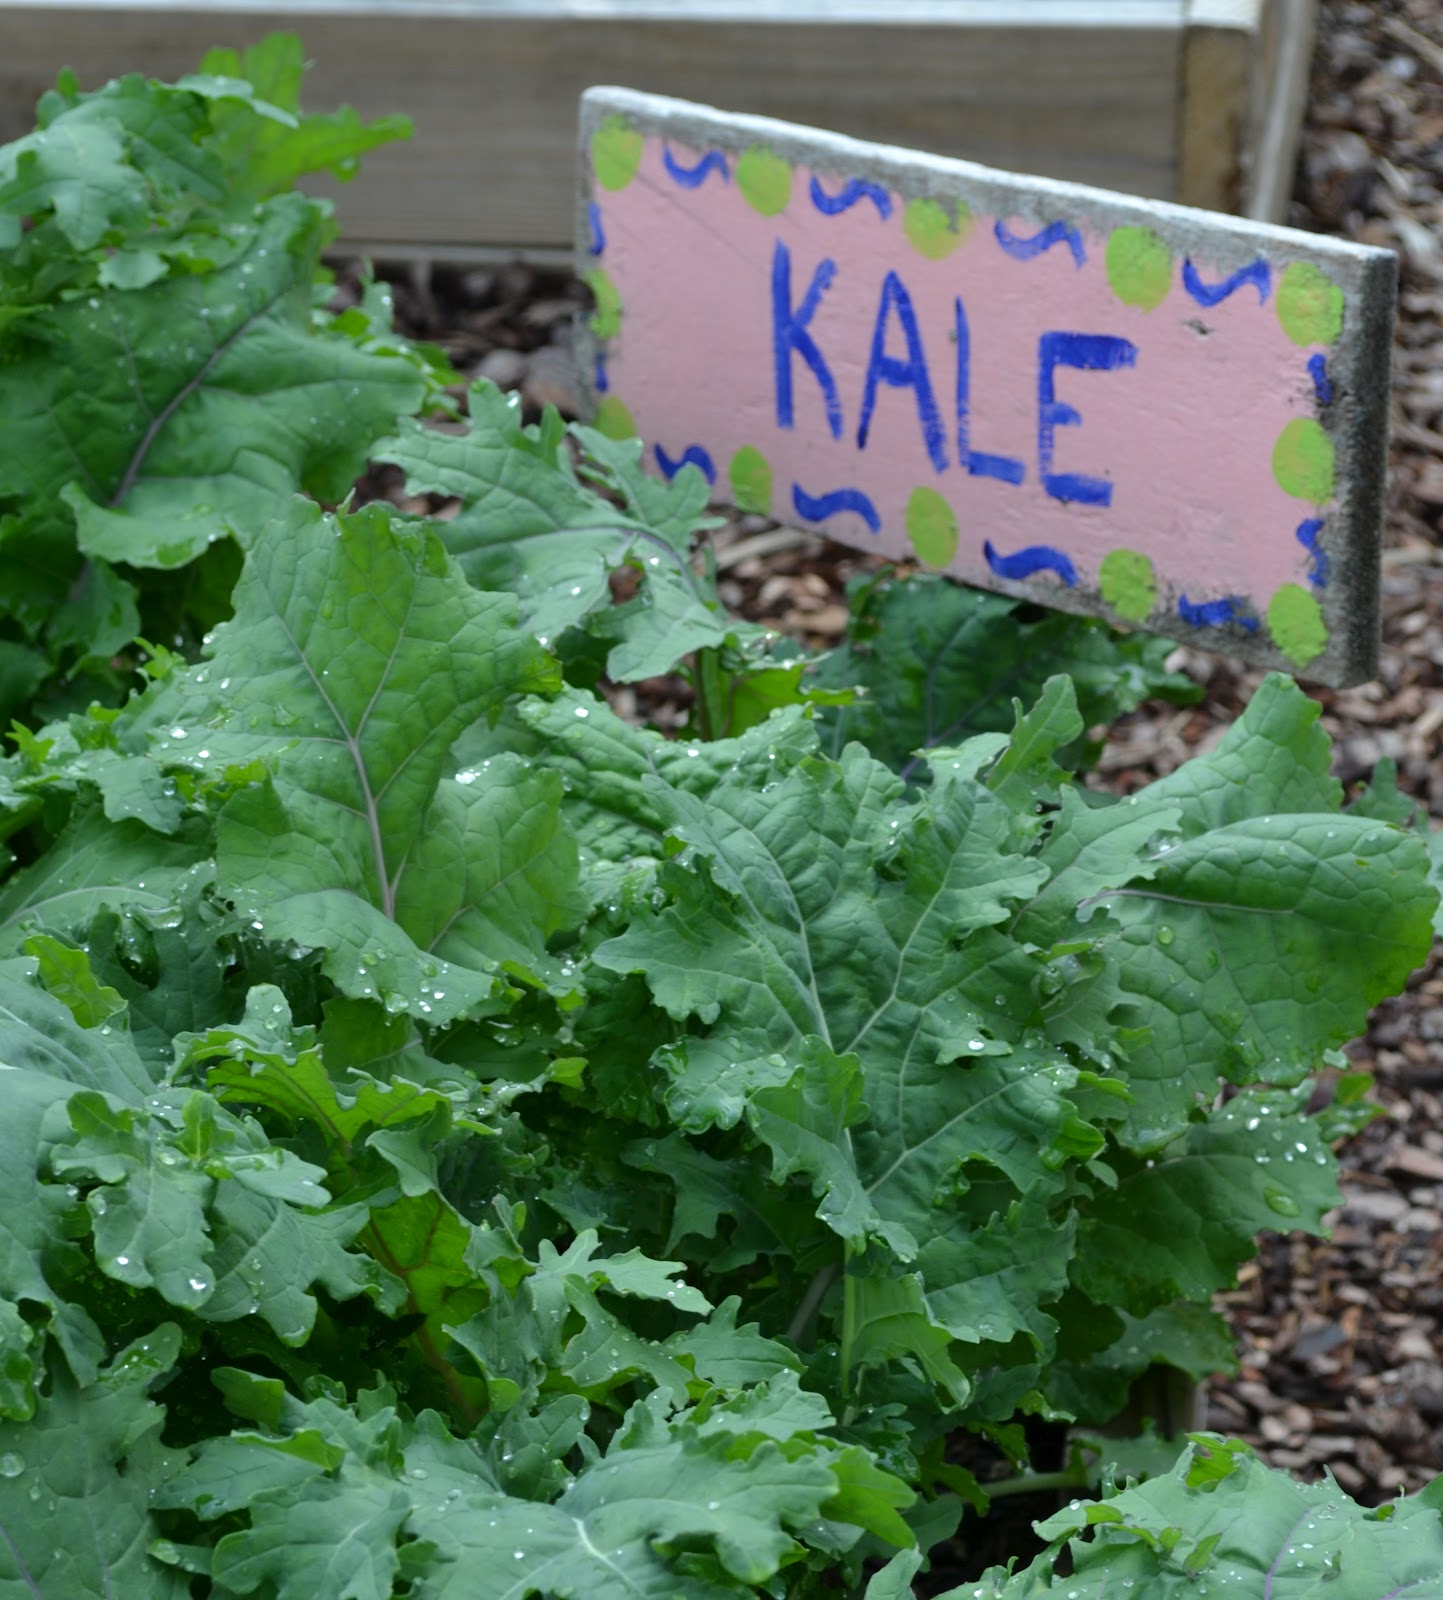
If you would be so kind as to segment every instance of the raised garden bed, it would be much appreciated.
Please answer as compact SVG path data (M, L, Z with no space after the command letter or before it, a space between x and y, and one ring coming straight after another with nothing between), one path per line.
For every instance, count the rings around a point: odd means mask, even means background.
M210 7L171 0L5 0L0 9L0 142L19 136L62 61L89 86L130 70L176 78L217 42L243 47L280 26L299 30L317 64L308 91L318 104L352 103L366 116L405 112L417 124L414 144L373 154L341 213L351 243L374 254L456 255L516 248L566 250L571 238L577 97L589 85L609 82L834 129L858 137L1280 221L1294 155L1312 26L1313 0L912 0L809 0L780 6L769 0L613 0L581 7L562 0L305 0Z

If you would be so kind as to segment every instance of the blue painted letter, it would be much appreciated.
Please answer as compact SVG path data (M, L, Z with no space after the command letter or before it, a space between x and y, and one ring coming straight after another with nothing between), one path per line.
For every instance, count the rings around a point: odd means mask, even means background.
M1064 503L1110 506L1114 487L1109 480L1079 474L1052 472L1056 427L1078 425L1082 420L1079 411L1055 398L1054 369L1059 365L1094 371L1106 371L1135 366L1138 350L1130 341L1117 336L1051 331L1043 333L1039 342L1038 431L1039 470L1046 493Z
M1024 478L1024 463L1014 458L972 451L970 447L970 329L962 300L959 296L955 300L955 335L957 355L955 408L958 460L971 475L992 478L1012 484L1020 484Z
M865 448L871 424L879 382L914 391L924 443L936 471L943 471L947 464L943 429L926 365L924 352L910 295L895 271L889 271L884 281L874 328L857 435L858 448ZM885 354L888 319L894 308L908 348L905 360Z
M777 423L780 428L794 427L792 356L798 353L811 369L822 391L830 430L834 439L842 436L842 411L835 380L822 354L807 328L824 294L836 276L836 262L827 257L817 266L800 308L793 310L791 292L791 257L786 245L779 240L775 248L772 273L772 323Z

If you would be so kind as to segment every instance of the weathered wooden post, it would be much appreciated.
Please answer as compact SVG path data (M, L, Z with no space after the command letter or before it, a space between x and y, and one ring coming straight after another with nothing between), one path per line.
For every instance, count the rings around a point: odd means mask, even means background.
M1124 623L1339 686L1372 677L1377 667L1379 536L1395 263L1390 253L1200 211L972 165L609 87L584 95L578 252L597 299L586 358L598 425L646 439L649 463L667 476L692 463L726 500L891 557L910 557L976 585Z

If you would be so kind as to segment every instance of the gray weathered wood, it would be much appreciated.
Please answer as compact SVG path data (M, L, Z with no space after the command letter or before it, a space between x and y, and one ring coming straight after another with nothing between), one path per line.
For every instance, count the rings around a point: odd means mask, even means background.
M980 166L623 89L594 88L583 99L577 262L598 298L581 350L597 427L615 437L640 436L657 471L699 470L720 501L771 514L891 559L916 560L974 585L1129 624L1332 685L1370 678L1378 660L1379 535L1396 259L1388 252L1238 218Z
M402 110L417 124L415 140L370 154L359 181L338 194L346 236L378 253L564 246L569 239L576 100L584 88L601 80L845 131L855 136L1146 195L1214 204L1247 165L1256 134L1255 106L1268 105L1262 30L1246 21L1221 31L1196 11L1236 0L802 0L411 0L251 0L241 5L196 5L178 0L0 0L0 141L29 128L35 101L66 64L89 86L129 70L170 77L191 69L211 44L244 45L279 27L299 31L315 64L307 99L318 107L348 101L368 116ZM1237 63L1227 105L1208 132L1207 192L1187 188L1203 164L1179 143L1191 35L1200 27L1223 33Z

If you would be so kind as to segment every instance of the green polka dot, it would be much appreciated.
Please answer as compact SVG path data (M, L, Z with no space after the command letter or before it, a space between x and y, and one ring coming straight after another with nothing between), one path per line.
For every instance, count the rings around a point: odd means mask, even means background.
M1157 598L1157 583L1152 562L1146 555L1126 548L1111 550L1103 559L1099 571L1099 584L1103 600L1116 615L1128 621L1143 622L1151 612Z
M1298 584L1289 583L1281 587L1273 596L1267 609L1267 624L1273 639L1281 653L1298 668L1304 667L1324 651L1328 643L1328 632L1323 620L1320 606L1314 596Z
M596 304L590 319L591 330L598 338L608 339L616 336L620 331L622 310L620 295L613 281L606 272L600 269L594 269L584 274L584 281L593 294Z
M964 240L970 230L972 220L968 205L959 200L950 207L928 197L909 200L904 210L903 224L906 237L916 251L926 258L936 260L945 258Z
M1331 439L1319 423L1310 418L1296 418L1287 424L1277 441L1272 454L1272 469L1277 483L1289 495L1316 505L1326 504L1333 497L1335 477L1335 454Z
M1343 291L1311 263L1294 262L1284 271L1278 285L1275 302L1277 316L1286 335L1295 345L1332 344L1341 334L1344 305Z
M754 447L747 445L739 448L732 457L728 471L734 504L744 512L766 515L771 511L773 487L772 469L766 457Z
M605 119L591 138L592 168L598 183L607 191L622 190L634 178L639 166L643 150L643 135L622 116L614 115Z
M905 525L909 539L918 558L927 565L940 568L949 565L955 554L958 543L958 526L954 512L944 497L930 487L918 487L910 495L905 514Z
M1114 295L1124 303L1149 311L1155 308L1166 298L1172 283L1173 257L1168 247L1156 233L1146 227L1127 226L1114 229L1109 237L1106 249L1106 272Z
M784 159L765 147L753 146L746 150L737 161L736 178L738 187L746 201L762 216L774 216L785 210L790 198L792 179L792 168Z
M637 434L636 424L628 408L615 395L607 395L602 398L597 406L593 424L596 429L607 437L617 440L633 439Z

